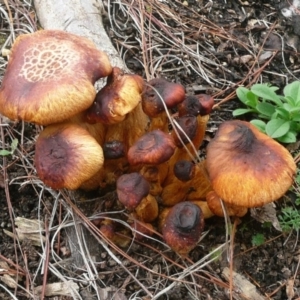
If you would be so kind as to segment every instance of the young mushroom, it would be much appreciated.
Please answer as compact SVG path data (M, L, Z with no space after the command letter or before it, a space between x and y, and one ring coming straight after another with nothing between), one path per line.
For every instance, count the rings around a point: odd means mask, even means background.
M222 123L213 140L212 139L207 148L207 161L206 165L213 189L216 193L224 202L234 205L246 207L258 207L278 199L283 196L292 184L296 171L296 166L292 156L287 149L265 134L261 132L250 123L237 120Z
M41 132L36 142L35 155L34 161L38 176L44 183L54 189L58 189L65 188L73 190L78 188L85 182L95 175L103 167L103 152L101 147L94 138L90 135L88 131L78 125L70 123L54 124L47 127Z
M129 148L128 153L128 160L131 165L145 164L152 165L157 165L167 161L173 154L176 147L172 138L170 135L160 130L154 130L144 135L139 139Z
M174 129L172 132L172 136L175 143L178 148L181 148L190 141L194 139L197 133L198 129L198 122L196 116L191 116L187 115L189 116L183 116L179 118L176 119L177 125L178 123L177 131L176 133Z
M195 170L196 168L194 163L190 161L186 160L178 160L173 167L173 171L175 176L181 181L185 182L191 180L195 175Z
M13 45L11 53L0 91L0 113L13 120L24 120L42 125L46 125L63 121L86 109L92 104L96 94L94 84L99 78L108 76L112 70L108 57L105 53L97 49L93 43L84 37L58 30L41 30L36 32L19 36Z
M133 173L125 174L120 176L117 180L116 184L116 188L119 201L129 210L131 211L135 209L141 203L142 199L148 195L150 188L149 184L140 173L135 172Z
M204 226L204 219L200 207L190 202L181 202L172 207L165 218L165 222L162 228L163 237L166 242L173 250L182 255L187 255L191 250L195 248L197 244L200 239Z
M202 116L209 115L211 112L213 108L214 103L214 99L212 96L205 94L200 94L198 95L187 95L184 100L184 101L179 104L177 108L178 108L178 113L179 117L188 115L193 116L198 116L198 115Z
M87 120L91 123L101 122L105 124L111 124L118 123L124 120L127 114L133 110L138 105L141 100L144 83L143 78L137 75L130 74L126 74L118 68L114 66L112 73L108 76L106 85L98 92L95 100L87 112Z
M175 107L184 100L185 96L185 91L184 87L180 84L171 82L165 79L161 78L157 78L149 81L146 87L142 97L142 107L145 114L151 118L150 130L160 129L164 131L167 129L168 123L168 118L165 110Z

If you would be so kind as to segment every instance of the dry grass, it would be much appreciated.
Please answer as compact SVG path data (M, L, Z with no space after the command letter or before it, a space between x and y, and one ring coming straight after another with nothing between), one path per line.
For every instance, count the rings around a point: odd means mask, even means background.
M29 246L18 237L16 227L12 225L12 231L15 235L13 241L16 261L12 262L0 254L0 262L6 261L7 267L0 275L7 274L12 278L11 286L7 281L0 284L0 293L11 299L41 299L49 292L46 288L48 280L65 283L67 287L68 297L59 299L106 299L121 299L128 287L133 286L130 299L158 299L162 296L179 287L185 287L189 299L212 299L211 291L207 286L222 294L222 289L233 289L232 284L226 284L209 264L224 251L228 251L229 263L232 259L230 240L211 251L203 251L203 257L195 262L189 258L175 255L163 241L157 231L149 243L142 243L133 239L127 248L121 249L107 239L98 229L92 221L101 217L110 218L135 234L133 229L124 220L128 217L125 211L114 211L110 213L94 212L87 216L81 211L78 195L67 191L56 192L48 188L37 178L33 162L34 146L35 140L41 129L37 126L27 127L25 123L14 124L1 116L0 139L0 149L9 149L14 138L19 141L18 147L10 158L3 157L2 169L5 193L10 215L11 223L15 224L17 216L12 205L9 186L21 190L28 186L35 191L38 225L37 229L28 236ZM126 61L128 55L142 51L141 59L135 56L144 70L147 79L159 76L170 76L175 73L188 75L195 74L201 78L202 89L211 88L218 98L225 98L219 104L233 97L233 91L236 85L243 83L249 84L260 79L262 74L275 55L262 63L259 58L262 49L239 40L231 33L212 23L200 13L195 12L176 1L168 3L153 0L137 1L137 6L126 0L108 3L108 17L120 55ZM4 0L0 2L1 26L0 44L2 50L9 49L17 36L24 33L36 31L38 27L31 1ZM220 44L226 43L241 48L253 58L253 63L245 77L239 78L234 82L226 78L232 71L217 58L212 38L220 40ZM82 260L82 265L74 265L67 253L66 234L73 234L76 239L78 255ZM93 261L85 237L87 231L94 237L103 253L101 261ZM122 286L107 285L106 279L110 277L118 278L118 283L123 282ZM124 26L133 27L136 34L119 35L120 31L124 30ZM0 55L0 76L5 71L7 59ZM37 264L34 269L28 265L29 255L36 255ZM10 170L12 166L20 171L21 175L11 178ZM37 234L40 246L32 247L32 237ZM42 287L37 292L38 278L43 275ZM276 24L266 24L271 33ZM126 18L127 22L121 25L119 17ZM75 232L68 231L70 227L75 227ZM228 219L225 228L230 228ZM177 25L171 27L171 21Z

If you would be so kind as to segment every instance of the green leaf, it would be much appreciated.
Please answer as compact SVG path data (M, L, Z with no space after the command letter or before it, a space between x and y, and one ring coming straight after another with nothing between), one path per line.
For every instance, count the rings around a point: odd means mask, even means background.
M287 111L290 112L293 108L294 110L294 105L293 107L290 103L284 103L282 107Z
M264 244L265 240L265 238L263 234L259 233L252 236L252 245L255 246L259 246L263 244Z
M282 119L289 120L290 118L290 114L287 110L282 107L278 107L280 108L276 108L275 113L272 117L272 119L277 119L275 118L281 117Z
M252 124L262 132L265 133L265 131L266 123L261 120L253 119L255 120L251 120L250 123Z
M271 137L274 138L278 138L283 136L289 131L290 127L290 122L282 119L271 119L267 124L265 129L267 134Z
M254 95L251 91L246 88L242 87L238 87L236 91L236 93L240 101L244 103L244 104L253 108L255 108L257 104L257 96Z
M290 97L294 99L295 101L295 103L299 104L300 102L300 81L295 81L291 83L287 85L286 85L283 91L285 97Z
M297 135L293 132L290 131L288 132L284 135L281 137L277 138L278 141L282 143L287 143L287 144L291 143L295 143L297 141L296 136Z
M296 113L298 114L292 116L292 120L298 122L300 122L300 114Z
M251 91L256 95L264 99L272 101L278 105L278 106L282 106L282 102L280 98L270 87L265 84L256 84L251 87Z
M232 113L233 116L237 116L252 112L256 112L255 110L251 109L244 109L240 108L242 109L235 109Z
M283 97L283 101L287 103L285 104L288 104L293 107L297 107L297 104L295 99L289 96L285 96L287 97Z
M300 107L293 107L295 108L292 108L288 111L292 114L297 113L300 113Z
M13 152L17 149L18 143L18 139L13 139L12 143L11 144L11 152Z
M270 118L271 118L271 117L275 111L275 106L272 104L265 102L260 102L262 103L258 103L256 107L257 111L262 114Z
M5 150L0 150L0 156L6 156L11 155L11 151Z
M238 96L239 100L245 104L246 104L247 98L247 94L249 91L247 88L243 87L238 87L236 90L237 98Z

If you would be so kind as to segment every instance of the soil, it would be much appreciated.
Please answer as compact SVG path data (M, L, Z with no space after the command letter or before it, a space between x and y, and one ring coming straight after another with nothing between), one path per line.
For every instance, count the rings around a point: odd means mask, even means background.
M126 246L118 249L98 239L96 264L88 263L81 257L82 265L75 264L70 255L72 246L68 244L69 229L61 230L55 226L68 224L67 217L71 211L83 211L88 218L106 217L119 218L119 224L129 216L117 204L114 190L105 196L105 191L76 194L76 205L72 206L75 194L64 191L57 193L48 188L37 178L33 162L34 141L42 128L31 124L13 123L3 117L0 128L1 140L0 148L9 148L13 139L18 139L19 145L12 155L3 156L0 177L0 277L0 299L39 299L39 295L33 296L34 287L43 285L43 281L50 283L72 280L78 284L80 296L84 299L156 299L254 299L259 298L235 285L230 294L230 280L225 280L224 268L229 267L237 274L244 276L248 285L252 283L261 299L300 299L300 280L299 273L300 249L297 230L286 233L278 230L278 216L284 206L293 205L296 209L296 190L292 189L285 197L267 208L269 215L262 209L253 210L241 219L231 220L232 226L226 225L223 218L214 217L206 220L203 237L196 248L189 253L188 257L181 257L169 249L158 235L142 241L122 239ZM140 15L138 5L134 6L125 0L114 3L105 2L104 24L111 39L130 70L148 79L161 76L184 85L189 94L209 93L215 98L216 106L211 114L203 144L199 152L205 157L205 148L222 122L232 119L232 111L241 105L233 93L239 84L248 86L256 82L270 83L282 89L286 84L300 78L300 7L291 9L291 3L277 0L254 1L224 0L207 1L201 0L144 2L145 24L143 35L136 22ZM18 217L43 221L46 229L38 237L45 236L52 244L45 243L46 251L32 240L32 234L24 240L10 237L7 233L15 230L15 222ZM14 25L19 35L23 26L30 18L32 27L37 27L33 8L26 2L7 0L15 18ZM7 11L6 1L0 1L0 26L1 30L0 45L4 44L10 31L3 11ZM73 296L49 296L44 299L77 299ZM48 272L44 272L42 255L46 255ZM294 156L297 152L298 144L289 148ZM287 18L282 14L282 9L285 14L293 10L293 15ZM150 16L153 23L150 33L148 24ZM1 58L0 62L4 66L7 58ZM3 67L0 71L0 82L4 71ZM16 280L11 283L5 275ZM23 20L24 13L29 17Z

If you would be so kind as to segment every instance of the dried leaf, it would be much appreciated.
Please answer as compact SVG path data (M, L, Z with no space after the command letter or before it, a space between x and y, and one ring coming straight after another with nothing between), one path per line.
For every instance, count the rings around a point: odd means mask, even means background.
M292 300L292 298L293 298L295 294L294 287L294 279L288 279L286 285L286 292L288 299L288 300Z
M72 296L74 300L75 299L77 299L73 297L78 294L79 288L78 284L71 280L69 281L63 282L59 282L48 284L45 287L45 296L58 296L56 295L65 296ZM37 296L41 294L43 287L44 286L39 286L35 288L34 287L34 292Z
M2 275L4 276L0 276L0 280L4 283L9 287L14 289L17 288L18 285L14 278L13 278L9 275L7 274Z
M258 208L254 208L250 210L251 214L251 218L252 217L257 221L261 223L270 222L276 230L281 231L283 231L282 230L277 217L274 203L271 203L267 204L262 207Z
M234 271L232 271L232 277L230 274L230 269L226 266L223 270L222 274L224 278L228 281L232 278L233 284L233 291L236 296L234 299L243 299L247 300L251 299L256 300L263 300L267 299L260 294L259 294L255 286L250 282L243 276L239 274Z
M44 228L44 223L38 220L34 220L18 217L15 220L15 225L17 226L16 231L17 235L4 229L4 233L11 237L17 239L17 237L20 241L29 240L31 241L33 245L37 246L41 246L41 242L45 242L45 238L42 234L41 232Z

